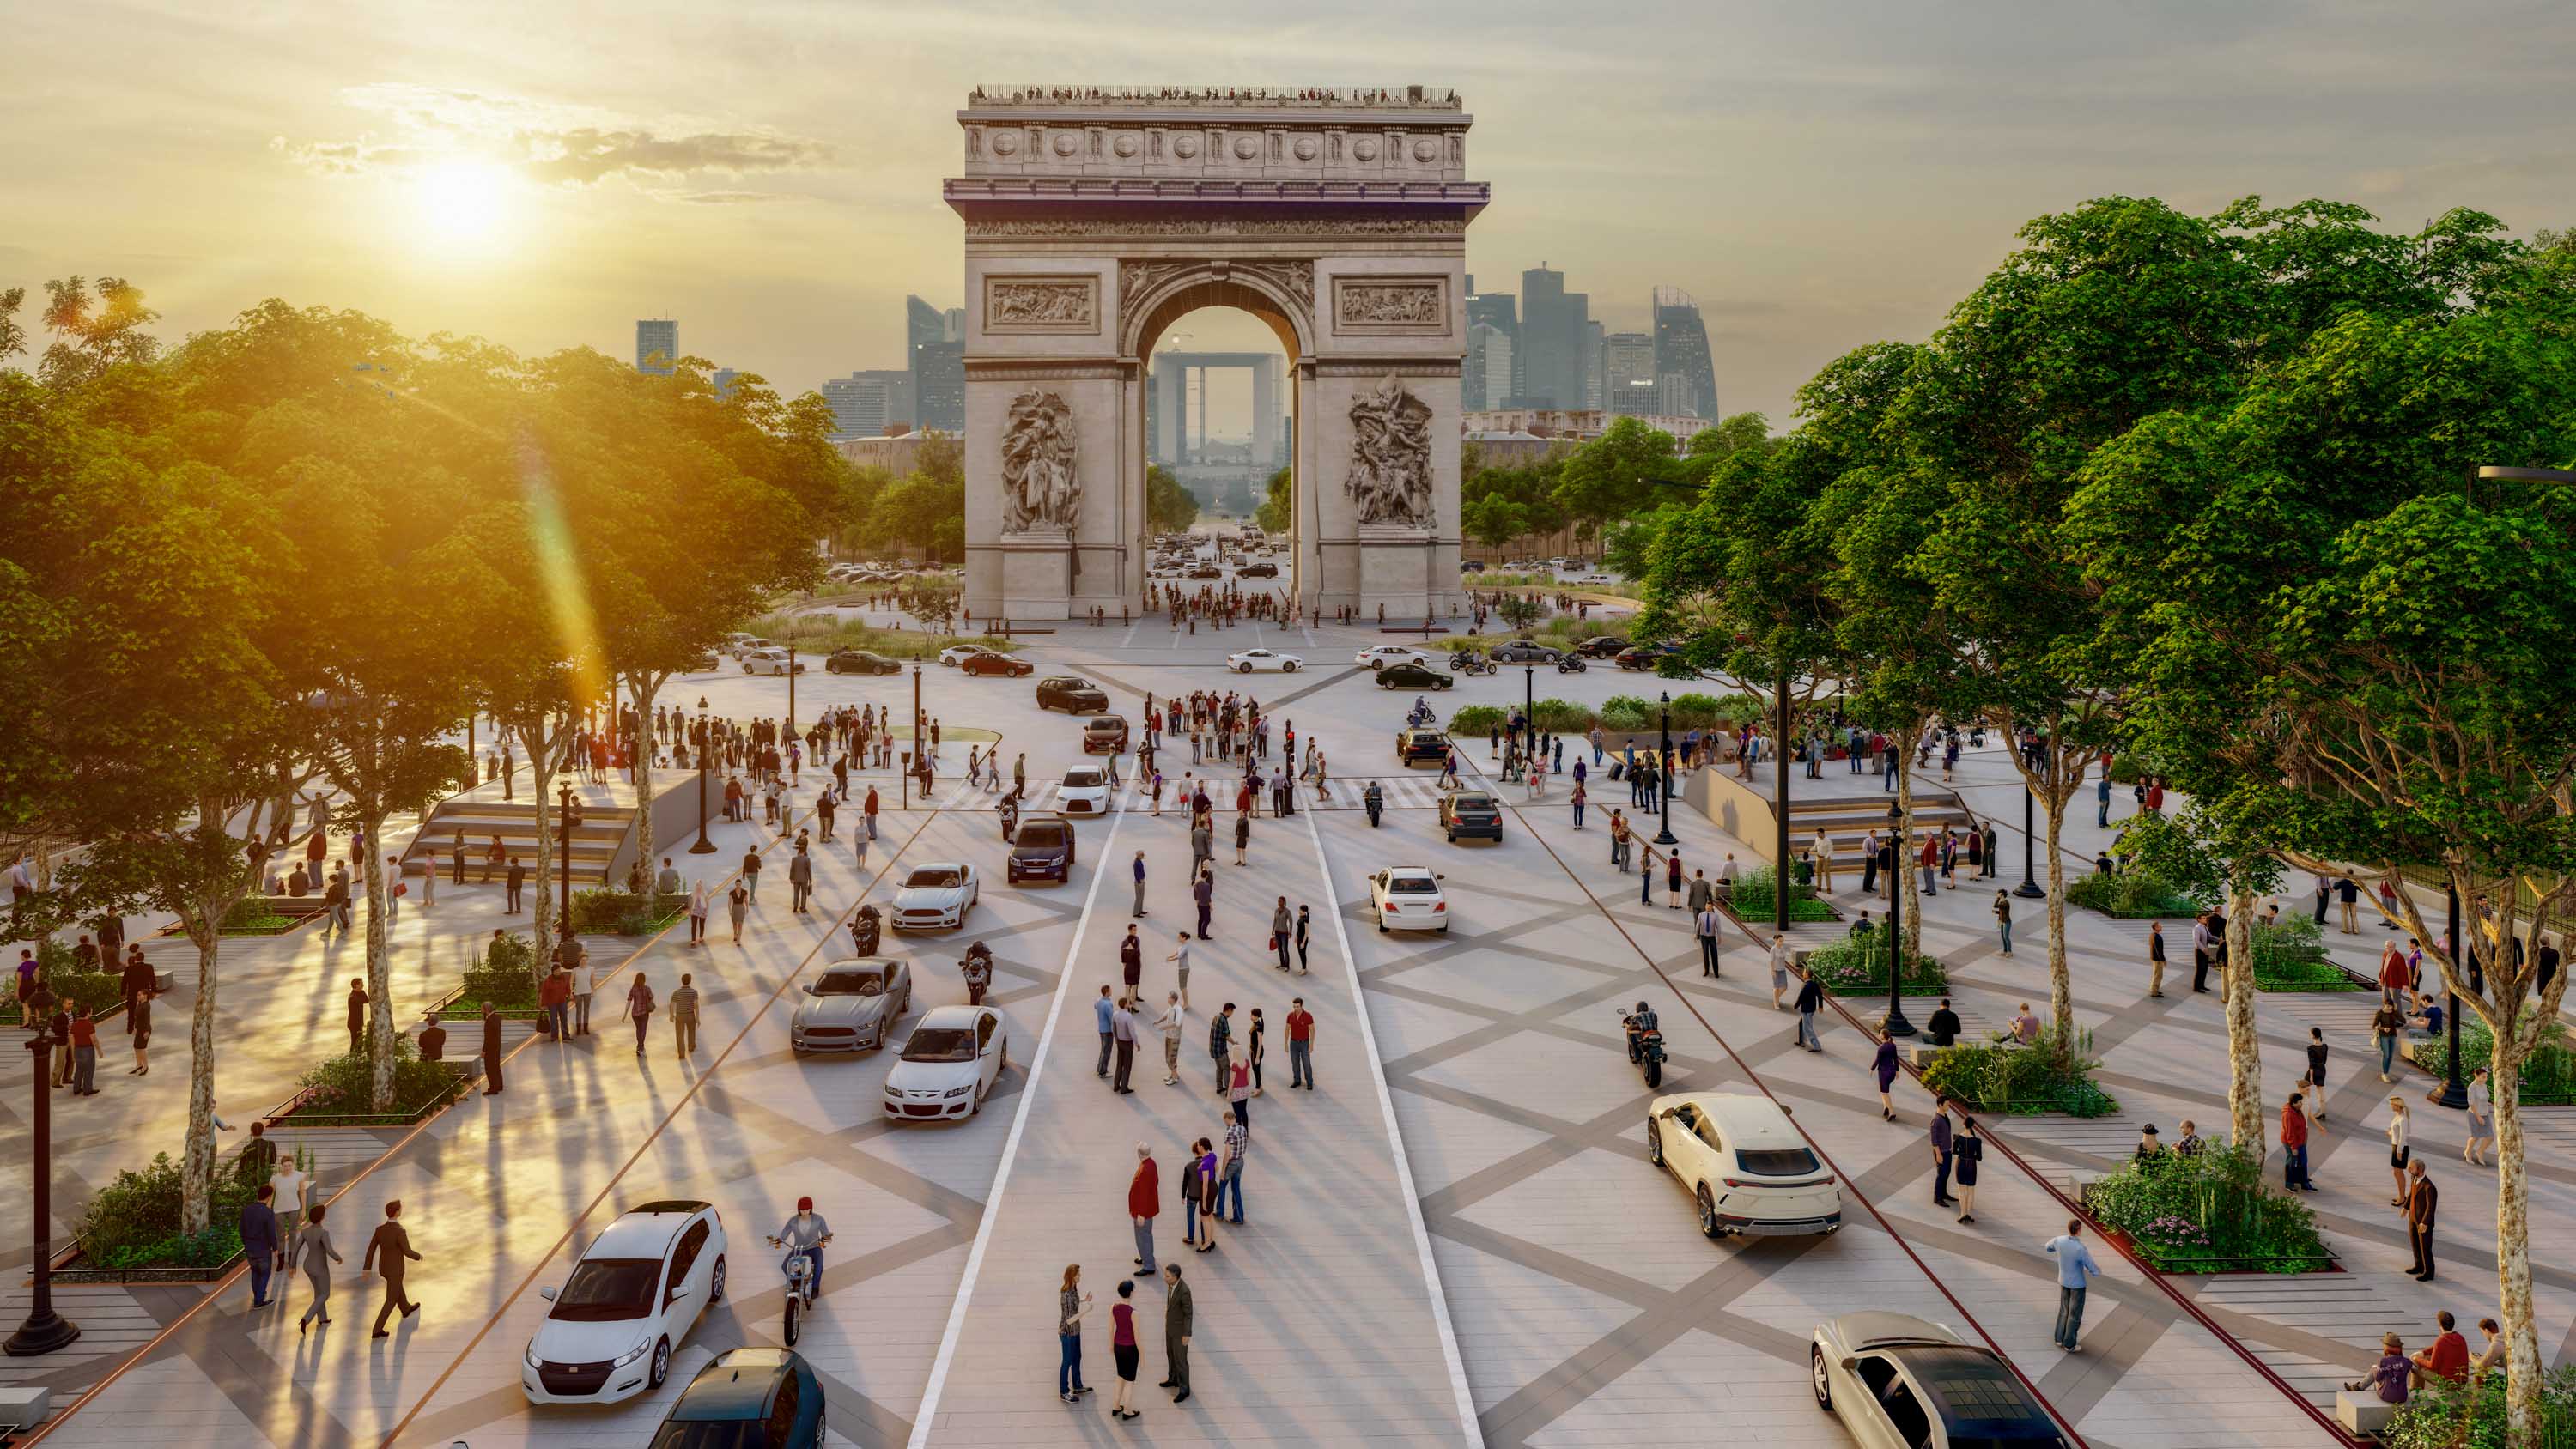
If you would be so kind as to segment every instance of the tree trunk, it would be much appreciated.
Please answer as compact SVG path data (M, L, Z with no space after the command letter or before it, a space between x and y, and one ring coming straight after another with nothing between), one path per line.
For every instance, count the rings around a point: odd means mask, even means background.
M2537 1339L2529 1245L2528 1182L2524 1135L2519 1113L2519 1077L2525 1054L2520 1043L2498 1031L2491 1059L2490 1080L2499 1162L2496 1213L2498 1249L2499 1316L2507 1349L2507 1444L2536 1447L2541 1444L2540 1401L2546 1367Z
M1892 739L1897 753L1897 802L1900 813L1894 859L1906 898L1906 916L1900 948L1907 954L1919 956L1922 925L1921 891L1913 847L1914 829L1911 784L1912 759L1919 728L1898 732Z
M2052 1015L2057 1052L2070 1067L2075 1058L2075 1025L2066 948L2066 896L2065 865L2060 848L2065 800L2054 789L2043 793L2046 856L2048 865L2047 904L2048 953Z
M533 871L535 889L532 910L534 952L530 968L539 985L551 968L555 933L554 854L557 845L553 809L553 777L557 773L556 746L571 733L568 720L550 733L542 716L535 724L521 729L521 743L528 753L531 773L536 844Z
M199 952L199 979L191 1018L191 1075L182 1162L182 1231L194 1234L209 1226L217 1151L213 1121L216 993L221 911L200 911L184 922L188 936Z
M655 741L652 725L652 713L661 678L657 672L629 676L637 725L636 740L632 754L636 808L637 868L642 877L642 892L650 903L654 888L654 867L656 844L653 828L654 787L652 770Z
M2226 967L2222 975L2230 1070L2229 1101L2232 1139L2240 1147L2259 1158L2266 1149L2259 1040L2257 1035L2256 992L2251 947L2251 923L2259 896L2231 880L2225 941Z
M361 863L367 898L366 933L367 986L371 1017L366 1034L372 1063L372 1110L381 1114L393 1111L395 1055L385 908L387 889L379 847L385 815L375 810L364 819L367 846Z

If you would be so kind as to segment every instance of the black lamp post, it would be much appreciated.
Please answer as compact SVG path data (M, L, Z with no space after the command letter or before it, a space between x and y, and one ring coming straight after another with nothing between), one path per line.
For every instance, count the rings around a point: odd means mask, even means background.
M1904 813L1899 803L1891 802L1889 809L1894 869L1888 876L1889 907L1887 932L1890 961L1888 1008L1882 1023L1883 1036L1890 1039L1915 1035L1915 1028L1903 1012L1901 1002L1901 924L1904 876L1910 868L1908 842L1903 833Z
M2464 1111L2467 1102L2460 1057L2459 998L2455 992L2447 992L2446 1030L2448 1047L2446 1077L2440 1093L2434 1100L2443 1107ZM2463 954L2464 950L2473 950L2463 936L2461 904L2455 884L2446 884L2448 934L2455 971L2466 970L2469 956Z
M33 1060L32 1173L33 1296L29 1314L20 1327L0 1347L11 1357L27 1357L49 1353L68 1346L80 1336L80 1328L54 1311L50 1289L50 1087L46 1068L56 1044L46 1024L26 1044Z
M1671 763L1673 750L1670 731L1670 695L1667 689L1660 695L1660 747L1657 768L1659 831L1653 843L1665 847L1678 846L1678 841L1669 828L1669 802L1672 779Z
M2024 880L2014 891L2015 896L2034 899L2045 897L2046 891L2036 884L2034 870L2034 849L2035 833L2033 816L2034 802L2033 795L2026 783L2024 809Z
M560 892L560 934L567 939L571 935L570 886L572 795L569 778L559 782L560 836L559 870Z
M1524 770L1529 755L1534 753L1536 740L1534 705L1534 688L1535 662L1531 661L1524 664L1525 682L1525 702L1523 718L1523 732Z
M714 853L718 848L708 836L708 794L712 729L707 716L707 700L702 696L699 702L695 736L699 781L700 828L697 841L688 848L694 854Z
M795 691L797 669L796 646L791 642L787 647L787 704L784 733L789 737L794 737L796 712Z
M913 748L905 754L901 802L903 809L909 809L909 792L914 773L926 759L926 743L920 698L922 673L921 661L916 658L913 669Z

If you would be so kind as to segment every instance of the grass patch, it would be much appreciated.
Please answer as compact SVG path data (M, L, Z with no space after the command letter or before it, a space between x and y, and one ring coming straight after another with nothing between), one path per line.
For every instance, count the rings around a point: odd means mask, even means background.
M2075 1049L2062 1058L2054 1046L2054 1032L2045 1030L2038 1041L2028 1046L1964 1043L1940 1051L1923 1073L1925 1088L1981 1112L2019 1115L2058 1112L2077 1117L2098 1117L2117 1111L2117 1102L2093 1082L2098 1063L2089 1055L2090 1031L2080 1031Z
M1769 865L1758 865L1740 875L1727 905L1739 920L1748 923L1773 921L1777 902L1776 871ZM1828 922L1840 918L1834 908L1814 895L1811 886L1793 878L1790 885L1790 918L1792 922ZM1884 966L1884 947L1879 950L1880 966ZM1845 949L1838 945L1824 949L1830 951Z
M252 1198L264 1177L250 1160L240 1158L216 1165L208 1228L193 1234L180 1231L183 1189L180 1167L164 1152L143 1169L123 1171L89 1201L76 1228L84 1266L123 1270L167 1268L204 1269L217 1268L242 1252L238 1220L239 1206Z
M394 1102L389 1112L377 1113L372 1106L372 1065L368 1057L346 1055L330 1057L306 1073L299 1084L310 1093L286 1119L295 1127L372 1126L412 1121L455 1098L464 1080L449 1064L419 1061L409 1036L395 1036Z
M2269 926L2258 921L2249 929L2255 977L2258 990L2294 992L2331 992L2354 991L2368 989L2329 959L2320 928L2310 917L2291 916Z
M2211 1143L2193 1157L2169 1152L2131 1162L2086 1188L2082 1206L2102 1223L2127 1235L2136 1251L2161 1271L2172 1273L2238 1272L2297 1273L2325 1270L2333 1261L2319 1234L2312 1210L2292 1196L2268 1189L2262 1179L2260 1158L2228 1143Z
M1887 989L1888 960L1883 927L1866 937L1848 937L1807 954L1805 970L1830 996L1859 996L1884 995ZM1909 951L1902 961L1900 979L1901 993L1912 996L1936 996L1950 990L1944 965L1937 959Z
M575 892L571 906L574 931L631 935L652 934L677 919L686 907L688 897L680 894L657 894L649 898L639 893L601 888Z
M2194 897L2153 870L2135 868L2125 871L2084 875L2067 885L2068 902L2120 918L2193 917L2210 904Z

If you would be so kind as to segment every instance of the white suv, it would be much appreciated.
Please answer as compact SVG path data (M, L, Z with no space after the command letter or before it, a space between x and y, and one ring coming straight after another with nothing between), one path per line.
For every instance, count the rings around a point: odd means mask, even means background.
M1709 1237L1822 1235L1839 1231L1842 1202L1837 1180L1788 1120L1786 1109L1766 1095L1733 1093L1692 1093L1658 1097L1651 1103L1647 1128L1650 1158L1693 1194L1702 1232Z
M552 1306L528 1344L523 1360L522 1389L531 1403L609 1403L662 1386L674 1346L686 1336L706 1308L722 1301L726 1285L726 1236L719 1214L707 1203L690 1199L647 1202L625 1213L589 1243L564 1285L539 1289Z

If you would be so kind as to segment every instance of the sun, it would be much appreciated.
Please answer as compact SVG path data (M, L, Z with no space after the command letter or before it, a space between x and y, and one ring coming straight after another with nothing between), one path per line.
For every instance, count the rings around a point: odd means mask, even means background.
M416 175L410 188L425 232L434 238L454 245L493 241L508 224L514 182L507 168L492 162L468 158L455 158L431 163Z

